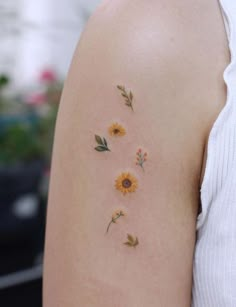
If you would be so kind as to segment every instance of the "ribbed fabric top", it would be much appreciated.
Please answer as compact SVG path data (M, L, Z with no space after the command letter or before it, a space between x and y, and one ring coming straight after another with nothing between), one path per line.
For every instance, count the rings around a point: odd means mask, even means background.
M236 0L219 0L224 20L229 42L229 47L231 54L231 61L225 70L223 75L227 88L227 98L226 103L216 120L210 132L208 143L207 157L205 174L201 188L201 197L202 211L198 217L197 224L197 238L193 266L192 307L236 307Z

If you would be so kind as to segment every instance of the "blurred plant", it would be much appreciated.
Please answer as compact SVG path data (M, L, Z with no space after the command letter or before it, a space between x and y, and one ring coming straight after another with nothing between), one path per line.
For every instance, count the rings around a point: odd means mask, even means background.
M0 112L3 108L4 102L5 101L3 91L4 93L4 90L7 86L9 83L9 79L7 75L3 74L1 74L0 77Z
M4 75L0 75L0 90L6 86L9 82L9 80L8 76L7 76L3 74Z
M46 70L42 71L39 77L39 79L42 83L43 82L51 84L51 83L56 81L57 79L55 73L53 71L49 69L44 69Z
M18 124L14 124L6 128L4 132L0 134L0 164L6 165L11 164L19 163L20 162L25 163L42 157L43 152L40 144L40 140L38 139L36 134L33 130L29 125Z
M39 77L39 82L35 88L22 94L17 93L10 97L4 94L3 90L9 83L9 78L4 75L0 76L0 149L0 165L8 165L18 163L25 163L36 159L45 160L50 164L55 123L61 94L62 84L54 72L50 70L44 70Z

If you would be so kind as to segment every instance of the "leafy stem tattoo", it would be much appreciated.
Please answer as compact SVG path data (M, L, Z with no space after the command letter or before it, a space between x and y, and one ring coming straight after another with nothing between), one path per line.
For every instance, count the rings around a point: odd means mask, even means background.
M125 216L125 213L121 210L119 210L115 212L114 213L112 216L112 218L108 225L106 232L108 233L110 227L112 223L116 223L116 222L120 217Z
M139 243L138 238L131 235L132 234L127 234L127 239L128 239L127 241L122 244L124 244L130 247L136 247Z
M133 110L131 111L134 111L133 106L133 95L131 91L128 93L125 88L124 86L118 85L117 88L121 91L121 95L125 98L125 104Z
M103 140L100 136L96 135L95 134L95 139L98 145L98 147L97 145L94 149L97 151L101 152L106 151L110 151L110 148L109 150L108 145L106 140L103 136Z
M143 165L144 163L147 159L147 152L145 152L143 153L141 148L139 148L136 153L136 165L139 165L144 171L144 169Z

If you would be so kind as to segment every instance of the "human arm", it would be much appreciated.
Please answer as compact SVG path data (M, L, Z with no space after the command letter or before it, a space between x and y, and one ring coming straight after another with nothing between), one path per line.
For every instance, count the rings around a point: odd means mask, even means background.
M198 69L201 62L196 49L193 55L194 61L189 64L186 43L195 42L185 33L182 38L176 34L177 20L170 14L168 19L164 12L155 18L152 7L140 0L138 8L131 2L114 1L112 5L105 3L90 20L77 49L64 90L58 118L55 141L47 223L44 294L44 307L76 307L98 307L189 306L191 298L192 264L195 240L195 229L197 210L199 202L199 181L204 143L209 117L203 117L203 108L198 106L207 98L205 93L200 92L195 97L196 85L190 77ZM115 181L119 175L127 170L138 180L138 189L125 195L115 188ZM118 138L110 136L108 129L116 121L126 129L126 134ZM94 134L105 137L111 151L98 152L93 148L97 145ZM134 161L138 147L148 154L144 172ZM128 92L133 92L133 111L125 102L117 85L124 85ZM127 213L106 231L112 215L117 208ZM124 244L127 239L127 232L138 237L139 244L135 248ZM161 2L154 9L161 12ZM198 87L205 82L198 80Z

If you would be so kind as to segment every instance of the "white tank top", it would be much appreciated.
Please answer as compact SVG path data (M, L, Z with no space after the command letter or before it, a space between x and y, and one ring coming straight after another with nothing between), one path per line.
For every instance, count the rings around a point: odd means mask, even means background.
M202 211L199 215L197 221L197 238L193 266L192 307L236 307L236 0L219 0L228 38L231 55L231 62L224 71L224 79L227 86L227 98L226 103L216 120L210 132L208 142L206 168L201 189L201 197Z

